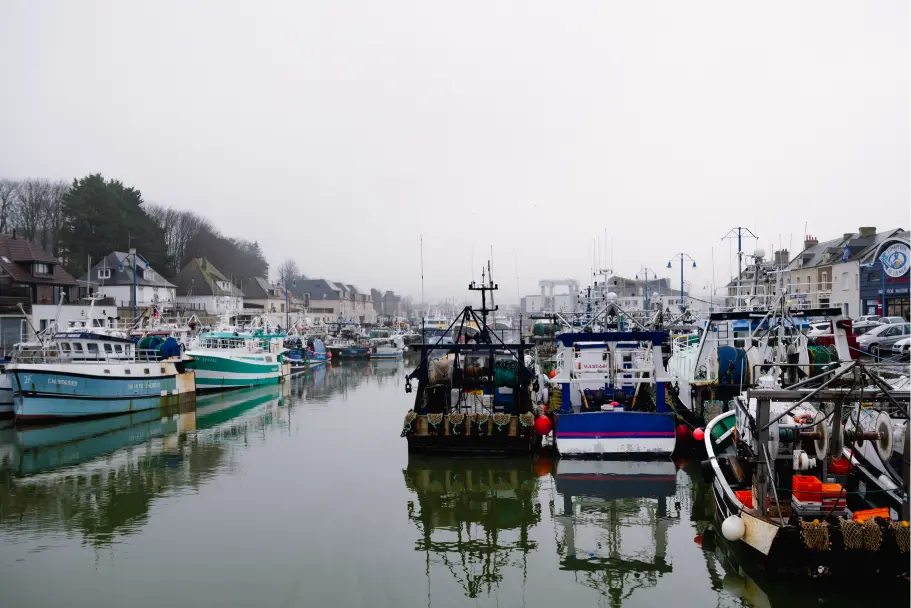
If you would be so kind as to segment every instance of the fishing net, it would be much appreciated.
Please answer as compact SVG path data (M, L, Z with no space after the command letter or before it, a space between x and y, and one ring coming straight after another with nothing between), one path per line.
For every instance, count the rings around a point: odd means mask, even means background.
M402 436L403 436L412 431L412 424L417 417L417 413L413 410L409 410L406 414L404 420L402 432Z
M455 435L463 434L464 426L465 414L461 412L455 412L449 415L449 426L450 434Z
M493 417L493 423L497 426L498 430L502 430L504 426L509 424L511 417L511 415L504 413L495 413Z
M801 536L807 548L812 550L821 551L826 551L831 549L831 545L829 537L828 523L815 520L811 522L807 521L801 521Z
M898 522L890 522L889 526L892 532L900 552L905 553L909 553L909 533L911 533L911 527L909 527L909 522L903 521Z
M428 379L430 385L451 385L453 372L453 359L445 358L435 361L431 361L429 365Z
M882 529L875 520L877 518L872 518L867 520L863 523L856 521L847 520L840 518L839 523L843 536L844 545L846 549L865 549L871 551L878 551L881 547L883 539Z
M562 407L563 400L562 393L562 388L559 384L555 384L551 386L548 407L551 411L559 409Z

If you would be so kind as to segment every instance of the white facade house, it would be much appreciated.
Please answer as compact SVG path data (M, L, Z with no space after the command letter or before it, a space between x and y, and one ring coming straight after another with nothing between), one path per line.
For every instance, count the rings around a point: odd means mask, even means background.
M218 269L204 258L196 258L189 261L173 280L177 287L177 301L180 308L214 314L220 314L226 311L232 311L241 312L244 307L244 294L241 288L237 286Z
M136 309L143 309L156 304L161 311L171 311L176 301L176 286L164 278L158 271L151 267L147 260L140 254L113 251L96 264L80 279L80 283L92 294L100 294L114 300L116 307L127 308L133 305L133 293L135 281Z

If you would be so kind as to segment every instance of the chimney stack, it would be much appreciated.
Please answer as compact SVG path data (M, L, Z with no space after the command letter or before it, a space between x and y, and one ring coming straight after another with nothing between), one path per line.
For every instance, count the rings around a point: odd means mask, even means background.
M804 244L804 248L807 249L814 245L818 244L818 240L817 238L810 235L806 235L805 238Z
M868 227L870 226L865 227L861 226L858 231L861 238L863 238L875 236L876 232L876 227Z

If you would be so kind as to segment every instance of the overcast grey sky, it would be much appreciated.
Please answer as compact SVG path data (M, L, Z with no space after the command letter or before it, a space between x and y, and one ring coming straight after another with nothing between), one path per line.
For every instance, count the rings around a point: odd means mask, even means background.
M492 247L503 299L516 299L515 255L522 294L537 292L537 279L570 276L587 279L595 237L613 239L613 268L630 276L643 265L675 278L665 267L672 254L685 250L698 260L699 271L686 270L697 289L711 280L712 247L718 283L729 273L729 244L719 239L733 226L746 225L768 242L800 249L804 230L827 239L866 225L909 228L909 1L648 2L499 0L449 2L384 0L167 2L13 1L0 2L0 176L65 178L100 172L141 189L146 200L192 209L211 218L225 234L259 240L274 267L293 255L306 274L420 295L419 235L423 234L427 297L462 296L474 265L478 268Z

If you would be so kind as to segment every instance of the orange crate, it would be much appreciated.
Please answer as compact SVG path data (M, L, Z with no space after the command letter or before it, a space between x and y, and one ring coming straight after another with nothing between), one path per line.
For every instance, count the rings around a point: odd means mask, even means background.
M855 511L853 514L853 519L862 523L869 519L878 517L886 520L890 520L890 512L888 508L876 508L865 510Z
M822 498L822 483L816 476L800 476L796 475L792 477L792 492L794 497L801 502L821 502ZM828 485L838 485L836 484L825 484Z

